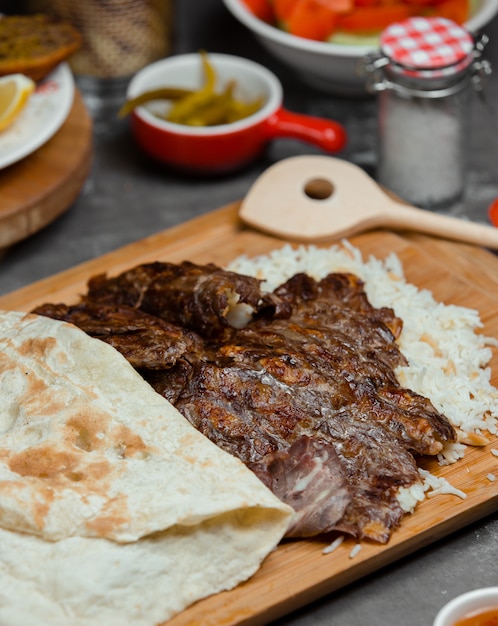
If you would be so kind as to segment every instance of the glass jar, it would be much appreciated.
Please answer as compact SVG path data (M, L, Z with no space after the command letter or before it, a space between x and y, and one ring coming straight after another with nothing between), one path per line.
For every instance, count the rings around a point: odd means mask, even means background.
M367 73L367 90L378 94L378 159L377 178L378 182L408 202L423 208L434 209L448 207L462 196L465 184L467 141L469 135L470 101L472 87L480 89L482 76L491 72L490 64L482 58L482 50L486 42L484 38L477 41L463 28L444 18L411 18L403 22L391 25L382 33L380 52L365 59L365 69Z
M70 57L69 64L76 75L89 76L104 79L129 78L140 69L150 63L166 56L170 52L172 23L172 0L87 0L80 2L72 0L30 0L28 7L33 11L45 12L70 23L81 32L83 41L81 49Z
M171 52L172 34L173 0L28 0L28 10L32 12L42 12L71 23L82 34L82 47L67 59L93 121L95 131L109 132L111 122L115 122L117 112L126 98L126 90L130 80L137 71L150 63L163 58Z

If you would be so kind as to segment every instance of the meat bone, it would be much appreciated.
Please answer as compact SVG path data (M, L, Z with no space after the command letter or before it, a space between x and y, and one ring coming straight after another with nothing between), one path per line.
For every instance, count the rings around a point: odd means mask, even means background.
M319 242L347 237L365 230L381 227L397 230L411 230L491 248L498 249L498 230L492 227L410 206L395 200L382 190L373 179L359 167L347 161L327 156L299 156L285 159L268 168L256 181L241 204L239 215L243 221L251 226L285 239L302 242Z

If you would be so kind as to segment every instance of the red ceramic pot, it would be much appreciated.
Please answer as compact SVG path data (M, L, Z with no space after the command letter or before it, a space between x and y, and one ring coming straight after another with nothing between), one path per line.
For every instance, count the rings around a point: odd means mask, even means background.
M251 162L260 155L270 140L279 137L293 138L314 144L329 153L339 152L346 144L346 134L344 128L335 121L290 112L282 107L282 86L274 74L264 67L247 59L228 55L212 53L208 57L216 72L218 82L216 90L221 90L230 81L236 80L236 97L247 102L261 96L264 102L260 110L248 117L233 123L207 127L193 127L169 122L159 118L153 113L154 109L164 111L165 103L156 101L136 108L132 115L132 131L137 142L146 153L158 160L179 169L200 173L221 173L233 171ZM164 87L179 87L198 90L203 83L203 70L200 55L196 53L169 57L148 66L136 74L128 88L127 97L132 98L149 90Z

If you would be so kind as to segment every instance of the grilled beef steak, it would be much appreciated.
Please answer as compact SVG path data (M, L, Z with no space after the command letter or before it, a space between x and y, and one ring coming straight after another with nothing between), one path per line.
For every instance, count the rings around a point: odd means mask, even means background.
M254 278L225 271L212 264L200 266L186 261L178 265L158 262L138 266L114 278L109 279L103 274L89 280L87 300L115 304L124 304L135 307L169 322L192 330L205 337L214 337L221 334L226 327L237 327L244 326L254 314L269 309L272 315L279 317L288 317L291 311L290 306L274 295L263 293L260 288L261 281Z
M117 305L97 303L89 301L72 306L61 304L45 304L38 307L35 313L74 324L90 335L108 343L120 352L137 369L163 370L175 365L187 354L202 354L204 350L202 338L190 331L169 323L155 316L149 315L135 308L123 304Z
M456 435L448 420L436 411L429 400L399 385L394 368L406 363L396 343L403 324L390 308L374 308L369 302L360 279L350 274L331 274L319 282L299 273L269 295L261 292L260 281L209 265L199 266L185 262L179 265L158 263L139 266L111 279L103 275L90 279L88 291L80 305L44 305L33 312L73 322L87 332L112 344L133 364L158 392L170 400L199 431L250 467L270 489L298 512L288 536L310 536L336 529L385 543L404 515L397 498L399 487L409 487L419 480L415 455L438 454L445 442L455 441Z

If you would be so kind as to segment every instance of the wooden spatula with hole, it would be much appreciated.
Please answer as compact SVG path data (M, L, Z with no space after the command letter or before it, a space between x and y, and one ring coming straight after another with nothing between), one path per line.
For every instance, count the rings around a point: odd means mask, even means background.
M283 160L268 168L253 185L240 207L240 218L251 226L286 239L302 242L321 242L348 237L359 232L375 228L387 228L395 230L410 230L474 244L498 250L498 229L462 219L446 216L406 205L391 198L360 167L343 160L326 156L299 156Z

